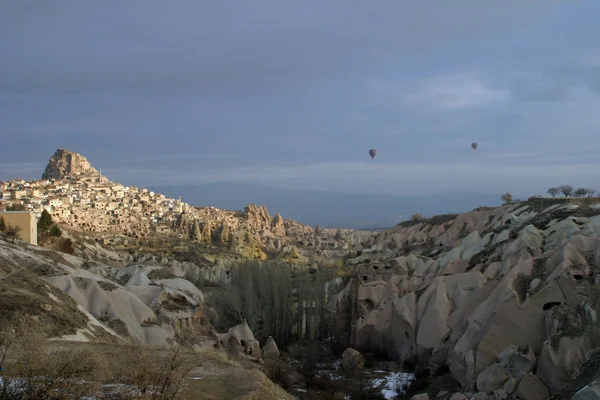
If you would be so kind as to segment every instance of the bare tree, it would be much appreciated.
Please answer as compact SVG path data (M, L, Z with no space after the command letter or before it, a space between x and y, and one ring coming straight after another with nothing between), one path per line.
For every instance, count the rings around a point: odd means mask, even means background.
M513 201L513 197L511 193L507 192L501 196L501 200L505 203L508 204L512 202Z
M574 190L574 189L572 186L568 185L561 185L559 188L561 192L564 196L565 198L571 196Z
M128 355L129 363L121 365L112 372L116 375L111 379L126 384L119 392L121 398L130 399L138 399L142 395L144 399L153 400L171 400L183 398L186 375L198 364L197 356L187 348L177 345L162 352L158 352L145 345L131 347Z
M554 198L554 197L561 192L560 188L556 187L552 187L548 189L547 192L549 194Z
M15 226L9 224L4 232L5 239L10 239L13 244L18 235L22 230L22 228L16 225L13 225Z
M335 278L335 270L331 268L320 269L314 275L306 271L300 271L287 264L279 262L245 262L231 269L231 282L226 289L212 292L207 298L207 303L215 309L219 317L213 323L218 331L224 331L240 323L245 319L257 339L263 343L269 336L273 337L280 347L287 345L294 337L300 341L309 336L313 339L330 337L333 326L330 322L331 315L326 310L326 299L327 291L325 283Z
M424 219L423 215L419 213L416 213L412 215L411 218L412 221L422 221Z
M585 189L586 193L585 194L589 196L587 197L591 197L595 194L596 190L591 188L587 188Z
M577 188L573 193L574 197L583 197L587 194L586 189L582 188Z

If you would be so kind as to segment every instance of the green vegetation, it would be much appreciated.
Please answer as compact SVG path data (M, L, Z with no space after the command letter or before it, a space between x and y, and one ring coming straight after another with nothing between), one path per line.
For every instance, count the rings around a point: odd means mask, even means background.
M51 216L49 212L45 209L42 212L37 224L38 230L40 232L47 232L52 226L54 224Z
M13 204L6 207L6 211L25 211L27 210L24 204L16 203L18 204Z
M408 227L416 225L420 223L427 224L425 225L435 226L444 224L454 220L459 214L447 213L448 214L443 214L431 216L432 217L426 218L422 217L421 219L411 219L400 223L395 226ZM416 215L420 216L421 214L413 214L413 218Z
M52 219L51 215L48 211L44 209L39 219L37 224L38 234L38 242L43 243L47 242L50 237L59 237L63 235L60 229Z
M511 193L507 192L501 196L501 200L506 204L509 204L513 202L513 197Z

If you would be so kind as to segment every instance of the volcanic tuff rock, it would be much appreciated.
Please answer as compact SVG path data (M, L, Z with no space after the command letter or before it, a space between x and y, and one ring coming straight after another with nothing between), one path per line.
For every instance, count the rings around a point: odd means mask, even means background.
M600 306L600 199L571 200L555 199L532 199L526 202L476 210L456 216L440 216L419 222L406 222L375 237L372 245L357 251L346 263L355 266L355 274L331 304L337 312L339 326L346 326L350 331L349 344L368 351L381 351L400 361L428 360L431 372L449 369L456 380L466 389L475 387L488 393L518 393L519 397L537 398L556 391L578 373L594 336L597 310Z
M101 176L84 156L61 148L51 158L41 180L27 183L21 180L0 183L2 190L10 191L16 201L39 215L44 208L50 212L54 221L60 225L91 233L95 236L102 235L102 244L133 247L142 245L141 241L161 242L167 236L176 236L180 239L190 240L210 247L216 245L224 249L230 249L247 258L265 259L269 254L299 263L331 262L344 257L357 248L370 245L373 239L374 232L354 231L338 231L315 229L295 221L284 219L279 213L272 217L264 206L249 204L242 210L224 210L213 207L195 207L176 199L171 199L161 194L133 186L125 186Z
M181 276L189 275L181 269L165 268L157 263L153 266L143 266L133 263L126 266L126 262L116 254L98 248L95 254L90 252L91 244L75 242L76 252L86 258L24 244L15 245L0 240L0 292L6 293L10 300L7 304L1 302L3 315L8 316L12 313L22 312L37 323L52 336L57 336L65 340L85 341L124 342L135 340L148 344L166 346L181 325L208 332L212 329L204 315L204 294L193 284ZM37 315L39 306L43 305L44 313L41 317ZM2 274L2 269L8 270L8 274ZM19 284L27 285L20 289Z
M83 156L77 153L65 149L59 148L50 159L42 176L42 179L63 179L68 176L76 176L80 175L91 176L99 176L100 174L97 170L93 168L88 160Z

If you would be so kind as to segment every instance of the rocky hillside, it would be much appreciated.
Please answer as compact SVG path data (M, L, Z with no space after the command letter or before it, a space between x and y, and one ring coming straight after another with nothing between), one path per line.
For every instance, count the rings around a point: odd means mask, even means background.
M1 308L2 316L8 319L15 313L24 313L26 319L46 330L50 337L81 341L125 343L135 340L148 344L165 345L175 336L174 326L181 325L181 321L193 321L196 328L211 332L203 307L203 294L194 284L182 278L186 273L181 269L165 269L160 265L150 266L133 263L129 264L120 256L96 245L83 242L76 244L78 256L67 254L22 243L14 244L0 241L0 262L5 272L0 278L0 289L4 300Z
M97 170L93 168L89 161L83 156L77 153L65 149L59 148L50 158L46 168L42 176L42 179L49 179L60 180L65 178L68 176L100 176L100 174Z
M433 375L448 371L467 393L484 392L493 398L544 399L557 392L579 373L587 352L599 346L597 312L599 306L600 252L600 200L531 199L527 202L477 210L456 216L440 216L421 221L406 222L378 235L372 245L357 252L346 264L355 266L355 274L335 300L339 325L348 327L350 342L364 350L385 352L389 357L409 365L415 365Z
M249 204L242 210L224 210L213 207L194 206L145 189L113 182L99 173L84 156L65 149L58 149L49 161L42 180L29 182L18 180L0 183L2 194L0 209L11 206L19 206L34 212L39 216L45 209L59 225L86 233L115 248L124 247L139 247L141 242L156 241L174 235L181 239L209 246L217 246L246 258L264 260L268 258L284 259L299 264L309 264L344 257L357 246L369 244L373 236L371 232L342 230L326 230L315 228L284 218L279 214L272 216L264 206Z

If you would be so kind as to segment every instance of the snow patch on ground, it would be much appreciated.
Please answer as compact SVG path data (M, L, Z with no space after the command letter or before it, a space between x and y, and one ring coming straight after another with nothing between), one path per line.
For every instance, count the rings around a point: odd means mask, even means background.
M391 372L382 378L374 379L371 382L372 387L380 390L385 399L390 400L396 398L400 394L404 394L405 385L408 385L414 378L414 374L410 373L402 372Z
M51 293L47 293L49 297L53 300L58 303L60 303L60 301L55 295Z

